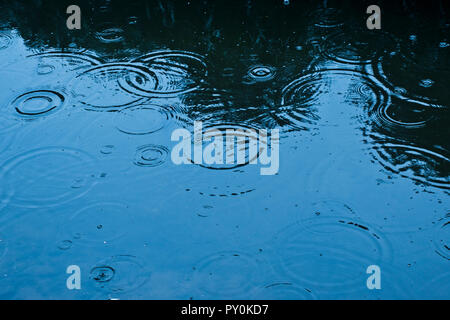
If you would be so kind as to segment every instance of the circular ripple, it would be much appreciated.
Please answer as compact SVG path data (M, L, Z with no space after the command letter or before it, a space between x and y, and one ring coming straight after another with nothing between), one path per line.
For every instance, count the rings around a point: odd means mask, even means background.
M98 288L106 290L110 292L119 293L129 292L138 288L146 282L150 276L149 272L146 271L143 265L136 257L129 255L117 255L98 263L91 269L90 278Z
M79 150L69 148L57 147L50 147L34 150L19 155L9 160L1 166L0 173L0 179L4 192L2 199L15 206L28 207L32 208L39 207L56 206L82 196L87 193L94 183L94 174L93 159L87 154Z
M204 80L207 74L207 66L202 56L194 53L182 51L167 51L163 52L156 52L139 58L133 61L133 62L145 65L157 79L157 84L146 82L139 78L133 77L128 77L123 87L130 92L148 97L161 96L174 96L196 90Z
M278 282L276 283L272 283L263 287L258 290L252 295L251 299L260 300L315 300L316 298L309 289L300 287L292 283L288 282Z
M221 252L208 257L199 262L195 267L195 271L193 276L194 284L198 285L201 292L208 298L227 298L245 297L258 285L262 276L261 271L261 261L250 256L239 252Z
M124 133L135 135L143 135L153 133L161 130L172 116L167 110L155 105L147 104L134 107L130 107L122 110L116 114L115 123L117 129Z
M267 66L254 66L248 71L248 75L251 79L255 81L262 82L267 81L273 79L275 75L275 71L274 68Z
M119 109L139 101L141 97L127 90L123 90L123 84L130 79L140 82L150 87L156 87L158 82L151 70L148 69L144 66L134 64L118 63L100 65L85 71L76 77L73 86L74 95L78 97L79 101L89 109L94 110L104 110Z
M375 121L380 127L384 128L388 127L394 129L404 128L405 129L415 129L424 127L431 121L437 118L440 110L428 105L412 102L414 101L406 101L397 99L393 99L392 104L382 105L377 109L370 112L375 115Z
M134 162L135 165L142 167L155 167L163 164L166 160L170 151L165 146L159 145L150 144L139 147L137 150Z
M444 219L442 219L436 229L434 235L434 242L436 253L448 260L450 260L450 214Z
M4 31L0 32L0 50L6 49L7 48L12 44L13 40L12 36L7 32L2 32Z
M258 141L259 137L257 129L233 124L221 124L202 127L202 137L196 137L195 132L191 134L194 139L191 149L195 152L194 147L195 142L201 140L203 153L202 162L199 166L210 169L223 170L233 169L247 165L251 163L256 163L259 156L268 146L258 145ZM208 151L208 146L215 147L215 150L218 150L217 154ZM205 159L205 152L210 156ZM195 158L189 160L194 163ZM196 157L193 153L192 157ZM279 141L274 142L279 144Z
M327 290L335 293L350 292L357 289L361 284L365 285L367 277L365 272L368 265L377 264L390 258L390 247L379 232L361 222L356 221L347 217L318 217L302 220L302 224L308 228L300 228L295 225L284 230L276 237L275 254L278 258L278 262L274 266L286 279L293 279L313 290Z
M107 28L101 31L96 32L95 37L99 40L104 43L118 43L123 41L124 39L124 35L123 37L124 30L120 28L114 27L110 27L112 28Z
M124 236L130 228L133 221L129 211L125 205L116 203L98 203L86 207L73 214L64 224L68 226L71 236L82 242L89 244L102 244L111 242Z
M388 104L390 99L388 93L383 90L371 77L362 73L348 70L336 69L327 70L314 72L303 76L289 83L282 91L281 107L271 114L280 125L287 125L296 129L308 129L313 126L319 125L326 126L335 126L340 124L343 117L347 121L351 119L355 116L360 117L368 112L362 112L369 110L378 110L380 106Z
M21 95L14 99L14 101L10 105L15 109L16 114L23 118L29 119L33 119L48 115L55 112L62 107L65 101L65 97L60 93L55 91L47 90L36 90L34 91L28 92Z
M436 151L432 151L424 148L398 143L392 143L388 141L379 141L374 147L373 157L377 161L387 170L403 177L411 179L417 182L443 189L450 189L450 161L449 157Z
M321 47L322 53L328 58L339 63L360 65L369 64L372 62L377 60L382 54L394 52L397 48L397 42L389 35L385 33L364 31L363 32L347 31L336 32L328 37Z
M393 54L382 57L381 61L374 64L373 68L376 75L397 97L408 100L413 100L419 103L447 106L450 106L450 93L448 90L448 80L450 76L450 68L448 62L450 59L450 46L441 45L449 40L449 27L429 29L429 27L412 36L408 40L401 43L402 49L400 54Z

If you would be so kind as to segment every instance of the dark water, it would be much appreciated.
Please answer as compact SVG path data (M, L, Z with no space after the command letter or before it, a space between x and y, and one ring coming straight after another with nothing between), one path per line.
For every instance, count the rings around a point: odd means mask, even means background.
M379 3L382 9L382 30L366 29L368 2L360 1L270 1L98 1L78 1L82 11L82 30L66 29L68 1L4 1L0 8L0 299L190 299L362 299L449 298L450 140L450 9L444 1ZM280 130L279 149L279 174L262 176L257 165L223 168L212 165L175 165L171 159L171 133L180 127L191 131L194 121L203 121L203 126L220 130L246 128ZM81 290L68 290L66 267L77 264L81 270ZM381 290L368 290L366 268L372 264L381 268Z

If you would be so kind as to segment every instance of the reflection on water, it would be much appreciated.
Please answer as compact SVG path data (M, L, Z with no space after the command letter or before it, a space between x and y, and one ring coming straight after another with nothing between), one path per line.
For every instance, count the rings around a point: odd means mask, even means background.
M447 87L450 76L450 9L444 1L434 1L428 8L412 1L382 2L383 30L366 30L365 5L326 1L281 1L271 4L247 1L193 3L170 1L82 1L82 30L66 30L65 2L48 0L25 5L15 2L0 5L0 222L0 298L53 298L106 299L110 298L241 299L448 298L450 151L450 95ZM228 132L234 132L238 149L246 153L256 136L239 137L242 131L279 129L280 169L275 176L261 176L249 158L237 165L175 165L171 160L171 133L180 127L194 133L194 121L203 121L203 136L220 131L225 144ZM69 291L64 286L67 266L76 264L82 269L82 291ZM378 264L382 271L382 291L366 289L366 268Z

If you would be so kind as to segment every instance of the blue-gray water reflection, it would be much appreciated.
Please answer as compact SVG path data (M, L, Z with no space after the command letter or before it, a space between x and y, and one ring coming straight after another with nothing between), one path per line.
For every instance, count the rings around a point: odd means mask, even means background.
M82 1L83 22L81 31L66 30L65 1L45 1L26 5L16 2L0 5L0 257L0 299L106 299L110 298L167 299L361 299L449 298L450 133L449 128L450 30L448 6L438 0L428 9L412 4L384 4L383 30L366 30L365 4L280 1L276 4L231 1L190 4L172 1ZM202 121L204 127L220 130L279 129L280 168L277 175L262 176L257 166L245 164L226 168L209 165L175 165L171 159L171 133L181 127L193 132L194 121ZM82 290L66 289L66 267L78 264L82 273ZM383 290L368 290L366 268L371 265L381 266Z

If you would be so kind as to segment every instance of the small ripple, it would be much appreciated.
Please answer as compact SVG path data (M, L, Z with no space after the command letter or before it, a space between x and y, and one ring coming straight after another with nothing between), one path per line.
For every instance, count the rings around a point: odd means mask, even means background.
M250 292L260 283L263 275L261 271L262 267L262 260L247 254L239 252L219 252L203 259L194 267L195 271L192 278L194 283L199 289L205 298L228 298L247 297Z
M110 111L132 105L141 99L141 97L126 90L124 90L123 86L127 79L134 79L151 87L156 87L158 82L154 75L150 70L143 66L127 63L111 63L109 64L103 64L87 70L77 76L73 84L73 90L74 94L78 99L87 109L99 111L104 110Z
M48 147L30 151L16 156L5 162L2 166L0 172L0 179L1 183L4 188L1 198L15 206L32 208L39 207L46 207L59 205L82 196L87 193L94 184L95 169L93 166L94 159L89 155L82 151L70 148L60 147Z
M163 96L175 96L189 92L198 89L205 78L207 74L207 66L202 56L197 54L185 51L163 51L152 53L136 59L132 62L143 64L150 70L157 80L157 85L145 83L136 78L127 78L126 85L128 90L133 93L148 97Z
M123 133L134 135L143 135L156 132L164 128L173 116L168 110L157 105L147 104L136 106L123 109L116 114L115 121L116 128Z
M443 189L450 189L450 174L449 167L450 161L449 157L438 151L433 151L428 149L401 143L402 142L395 143L388 141L377 141L374 146L372 154L374 159L380 163L385 169L402 177L407 178L420 183Z
M160 145L149 144L140 147L137 149L135 157L134 164L141 167L154 167L159 166L166 162L169 153L169 149L167 147Z
M345 21L344 22L345 16L341 9L334 8L328 7L330 8L321 8L311 11L307 13L307 21L311 21L316 27L323 28L334 28L339 27L344 25Z
M96 287L114 293L123 293L135 290L143 285L149 279L150 274L139 259L131 255L117 255L98 263L90 270L90 278Z
M347 121L351 120L355 116L359 118L367 116L365 111L370 110L375 110L389 103L390 98L387 92L372 78L362 73L349 70L339 69L331 69L329 70L317 71L303 76L291 82L282 91L281 106L271 114L280 125L286 125L294 129L307 130L318 125L325 126L334 126L342 124L342 118Z
M197 164L205 168L219 170L227 170L234 169L256 162L259 156L267 147L258 143L259 138L257 129L245 126L233 124L222 124L218 125L202 126L202 136L196 138L193 132L194 142L198 139L202 139L202 143L203 157L206 152L209 156L208 159L203 158L202 164ZM208 146L213 148L218 153L208 152ZM193 163L195 163L193 159L188 159ZM192 150L194 150L194 145L192 145ZM278 140L273 143L279 143Z
M62 93L56 91L48 90L37 90L33 91L27 92L19 96L12 101L10 105L15 111L17 115L24 119L30 120L49 115L55 112L63 106L66 99Z
M275 77L276 73L274 68L270 66L259 65L251 67L248 71L247 76L247 77L255 82L263 82L271 80Z
M123 41L124 39L124 30L120 28L116 27L109 27L111 28L106 28L102 30L95 33L95 37L100 41L103 43L119 43Z
M433 242L435 246L436 253L445 259L450 260L450 214L445 218L440 220L438 224L434 233L434 238Z

